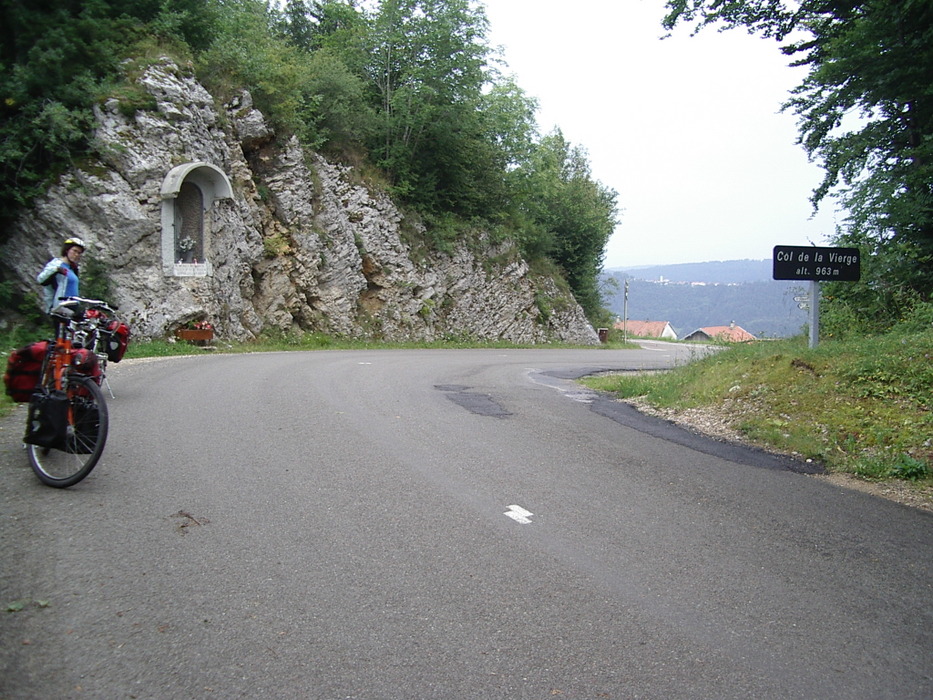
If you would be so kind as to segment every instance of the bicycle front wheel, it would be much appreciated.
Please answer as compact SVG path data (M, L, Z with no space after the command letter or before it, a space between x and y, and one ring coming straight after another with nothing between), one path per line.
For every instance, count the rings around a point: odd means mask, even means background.
M41 482L51 487L65 488L80 482L90 473L101 457L106 441L109 424L108 411L102 391L95 381L89 377L73 375L68 378L66 391L69 402L69 421L67 437L63 449L48 448L27 444L27 451L32 468Z

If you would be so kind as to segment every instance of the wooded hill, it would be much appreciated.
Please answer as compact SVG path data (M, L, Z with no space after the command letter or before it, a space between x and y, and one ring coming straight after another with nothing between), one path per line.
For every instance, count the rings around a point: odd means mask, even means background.
M624 281L629 279L628 318L632 320L668 321L681 338L700 327L736 324L759 338L793 336L802 332L808 320L807 312L799 309L794 297L806 292L807 283L771 280L772 262L768 260L733 260L608 270L604 276L607 306L617 316L622 317Z
M562 276L590 318L601 312L598 282L604 248L615 226L616 193L591 178L587 153L566 141L559 131L540 135L535 119L536 101L502 73L503 64L487 39L488 23L483 6L473 0L380 0L364 3L347 0L163 0L77 0L73 2L0 3L0 222L18 215L67 168L99 158L92 135L94 106L116 98L128 117L157 109L156 101L131 79L164 56L191 70L212 95L224 103L246 88L263 114L272 121L278 140L296 137L304 147L355 167L370 187L383 190L426 226L429 240L438 251L488 230L495 240L514 240L522 256L546 274Z

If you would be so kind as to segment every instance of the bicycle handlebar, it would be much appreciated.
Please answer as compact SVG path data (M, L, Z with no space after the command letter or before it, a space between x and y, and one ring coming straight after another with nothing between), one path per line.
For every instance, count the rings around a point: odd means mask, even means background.
M112 313L117 311L119 307L110 304L102 300L92 299L74 296L69 297L60 297L60 299L63 303L74 302L85 304L92 308L105 310Z

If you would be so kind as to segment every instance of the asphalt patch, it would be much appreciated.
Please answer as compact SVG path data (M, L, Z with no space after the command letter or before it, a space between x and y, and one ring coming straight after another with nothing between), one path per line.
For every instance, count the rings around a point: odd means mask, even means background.
M502 418L513 414L504 408L489 395L469 392L469 387L458 385L435 385L436 389L445 392L448 399L472 413L478 415Z

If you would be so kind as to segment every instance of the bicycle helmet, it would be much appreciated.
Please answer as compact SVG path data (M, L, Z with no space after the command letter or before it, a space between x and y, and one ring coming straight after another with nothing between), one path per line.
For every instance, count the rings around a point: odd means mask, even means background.
M65 240L63 244L64 247L69 247L76 246L80 247L85 250L87 249L87 246L83 239L77 237L73 237Z

